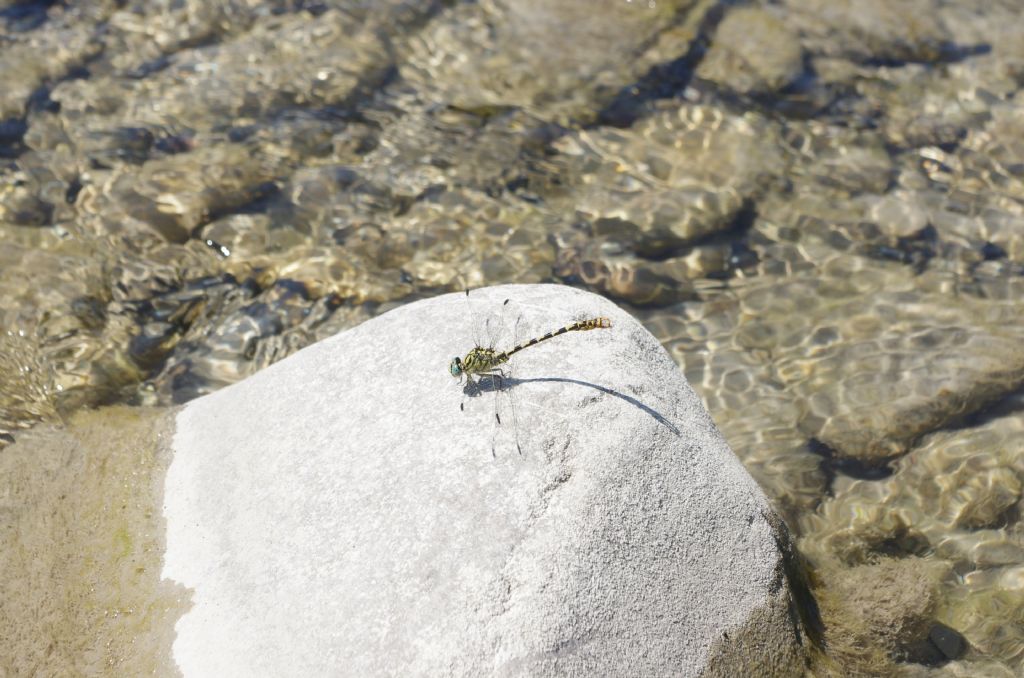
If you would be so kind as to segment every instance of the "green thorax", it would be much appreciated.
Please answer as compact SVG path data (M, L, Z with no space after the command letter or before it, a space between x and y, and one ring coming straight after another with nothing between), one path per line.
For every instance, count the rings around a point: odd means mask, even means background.
M500 352L490 348L474 347L466 356L462 361L462 370L468 374L481 374L492 370L502 364L507 362L509 358L508 353Z

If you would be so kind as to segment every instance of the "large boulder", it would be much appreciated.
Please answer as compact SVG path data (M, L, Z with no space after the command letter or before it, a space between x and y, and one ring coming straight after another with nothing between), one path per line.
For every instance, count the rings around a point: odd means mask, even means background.
M164 499L167 545L163 575L191 589L193 607L178 620L173 655L185 676L270 675L582 675L789 675L802 672L807 642L786 572L787 541L764 495L734 456L676 365L640 323L602 297L559 286L506 286L408 304L300 352L234 385L192 402L178 413ZM471 350L474 324L530 339L582 318L608 317L612 328L567 333L513 355L502 389L488 382L468 390L449 374L450 360Z

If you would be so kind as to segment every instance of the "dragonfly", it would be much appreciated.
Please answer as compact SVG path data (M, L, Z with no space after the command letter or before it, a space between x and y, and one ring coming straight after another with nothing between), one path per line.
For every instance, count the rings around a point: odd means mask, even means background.
M605 317L593 317L574 322L540 336L516 345L509 349L503 351L477 344L463 357L455 356L448 367L452 377L457 378L461 384L464 377L476 391L481 391L481 381L486 378L500 391L504 389L504 383L509 378L504 368L514 354L545 341L570 332L612 328L611 321ZM496 406L495 417L497 424L501 425L501 419ZM517 431L517 447L521 455L522 451L519 447ZM507 306L510 300L506 299L502 307Z

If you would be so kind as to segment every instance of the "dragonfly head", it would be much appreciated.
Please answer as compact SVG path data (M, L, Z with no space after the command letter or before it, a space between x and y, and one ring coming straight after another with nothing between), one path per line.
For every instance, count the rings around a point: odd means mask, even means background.
M462 360L457 356L451 361L449 369L452 377L457 378L461 378L464 372Z

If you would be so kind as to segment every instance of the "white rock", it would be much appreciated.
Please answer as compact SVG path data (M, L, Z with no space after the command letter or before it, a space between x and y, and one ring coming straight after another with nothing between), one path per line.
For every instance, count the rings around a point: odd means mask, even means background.
M760 675L786 675L802 666L801 630L795 618L768 502L725 443L680 371L653 337L630 316L599 296L559 286L506 286L409 304L301 351L252 377L187 405L179 414L165 493L167 544L164 575L193 589L193 608L178 621L174 655L185 676L695 675L755 670ZM566 333L513 356L512 400L489 391L470 398L448 372L449 361L471 349L474 308L483 319L510 297L525 339L591 315L611 318L613 329ZM503 424L495 423L496 397Z

